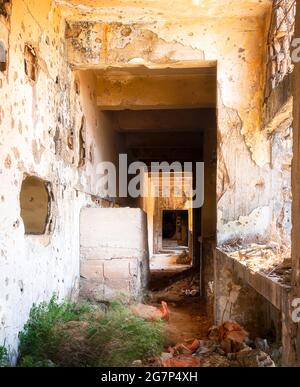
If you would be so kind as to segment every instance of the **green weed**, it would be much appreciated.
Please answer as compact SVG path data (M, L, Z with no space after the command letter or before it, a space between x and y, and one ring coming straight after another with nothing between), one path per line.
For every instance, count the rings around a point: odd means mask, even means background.
M3 346L0 346L0 368L7 367L9 367L9 360L8 353L7 349Z
M23 367L79 367L130 366L134 360L145 360L158 355L163 351L164 337L164 323L160 320L149 322L133 315L129 308L118 302L112 302L105 312L97 308L93 308L89 305L80 305L69 303L58 303L54 296L49 304L43 303L32 308L29 319L23 330L19 335L20 341L20 356L18 364Z

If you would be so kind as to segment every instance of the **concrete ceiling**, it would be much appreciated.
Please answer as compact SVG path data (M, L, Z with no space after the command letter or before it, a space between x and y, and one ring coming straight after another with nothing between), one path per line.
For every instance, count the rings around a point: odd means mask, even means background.
M148 165L152 162L161 162L166 161L170 163L177 161L180 162L189 162L202 161L202 154L203 134L200 132L181 132L173 133L171 137L169 133L162 132L160 133L128 133L124 134L126 146L133 159L144 162Z
M132 109L136 110L163 109L211 108L215 108L217 103L217 96L216 67L202 66L195 68L190 67L186 68L177 67L173 68L150 69L143 66L127 67L121 69L108 69L104 71L94 71L97 78L97 102L99 107L103 110L119 110Z
M145 133L175 133L188 133L209 130L215 130L217 125L216 122L216 109L183 109L181 110L141 110L137 111L127 110L113 112L114 121L119 132L132 133L136 134L140 132Z
M144 17L148 15L152 18L155 16L161 18L169 18L173 17L177 19L191 18L193 19L207 17L221 18L228 17L255 17L264 15L269 12L273 0L180 0L89 0L56 0L56 3L63 7L64 10L69 13L70 18L76 14L80 13L87 17L95 18L98 15L110 14L114 16L118 14L125 18L127 14L132 18Z
M127 110L113 113L114 122L118 130L124 138L127 148L133 159L145 162L148 166L151 162L159 161L158 162L166 161L170 163L175 161L186 162L202 161L203 146L203 137L207 131L216 130L216 109L186 109L184 110L169 110L133 111Z

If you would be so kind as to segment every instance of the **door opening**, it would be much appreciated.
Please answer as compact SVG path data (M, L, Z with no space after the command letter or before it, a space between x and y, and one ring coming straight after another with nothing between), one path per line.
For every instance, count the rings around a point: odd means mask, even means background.
M188 237L189 231L189 216L187 210L164 210L163 213L162 229L163 239L163 250L181 250L185 249L188 250L188 246L189 242Z

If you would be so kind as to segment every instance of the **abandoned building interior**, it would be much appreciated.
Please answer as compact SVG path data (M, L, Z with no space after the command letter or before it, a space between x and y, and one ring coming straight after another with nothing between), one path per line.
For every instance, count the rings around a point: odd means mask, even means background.
M197 274L200 288L192 307L197 309L198 301L213 326L231 320L262 337L271 336L280 346L283 366L300 366L300 328L292 319L293 300L300 298L300 215L299 154L300 96L296 86L300 79L300 70L292 58L293 40L300 28L300 5L294 0L182 0L178 1L138 0L0 0L0 345L8 348L11 363L15 365L18 355L18 335L27 321L33 304L48 302L55 293L59 300L87 299L92 302L110 301L121 296L126 303L141 301L150 288L160 287L160 281L193 272ZM120 155L127 155L127 163L142 162L150 169L151 163L204 163L203 205L194 209L192 195L185 195L174 171L169 180L170 195L135 197L117 194L108 198L104 185L99 184L98 164L109 161L117 167L118 189L121 182ZM143 176L149 187L160 189L165 175L147 172ZM194 169L184 177L192 192L197 174Z

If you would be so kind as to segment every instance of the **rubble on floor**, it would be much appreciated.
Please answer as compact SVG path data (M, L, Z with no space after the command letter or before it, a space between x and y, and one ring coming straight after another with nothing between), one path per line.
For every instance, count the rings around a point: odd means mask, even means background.
M160 319L164 321L169 321L169 311L168 306L166 302L162 301L161 304L162 305L158 308L153 306L143 304L139 304L131 305L130 308L131 312L136 316L148 321L154 321L158 319Z
M200 296L200 288L199 273L190 271L180 275L170 276L171 285L158 291L152 291L150 295L151 302L155 305L161 301L168 302L169 308L169 320L165 327L167 344L166 350L156 362L154 366L169 367L275 367L274 359L278 365L280 361L280 352L272 352L265 338L257 338L253 341L249 339L249 334L241 325L234 321L226 321L219 326L211 326L212 322L207 315L206 309Z
M190 265L192 263L192 259L191 256L187 250L185 250L179 255L178 256L176 260L176 264L181 265Z
M222 250L254 272L259 272L271 278L277 282L286 285L290 285L291 281L292 266L291 263L291 253L290 248L280 245L274 242L270 242L268 245L256 244L252 244L248 246L242 246L237 243L223 245Z
M169 348L167 353L163 353L160 360L163 367L275 367L275 364L271 357L268 353L262 351L259 347L262 343L266 344L266 340L256 340L255 344L253 348L249 346L250 342L248 338L248 333L240 325L233 321L227 321L219 327L215 326L210 329L208 336L205 340L192 339L178 344L174 347Z
M171 358L164 361L163 364L164 367L176 367L180 368L187 367L200 367L201 363L201 360L198 358L191 355L178 355L177 357Z
M223 323L219 328L219 337L221 341L221 346L223 350L227 353L235 352L237 350L242 346L246 339L248 335L248 333L238 324L234 322L230 321ZM238 346L241 345L240 347Z
M193 273L193 274L173 282L172 284L161 290L156 291L151 293L150 297L152 302L159 302L163 300L167 302L179 302L183 301L188 297L195 297L200 296L200 282L198 273Z

